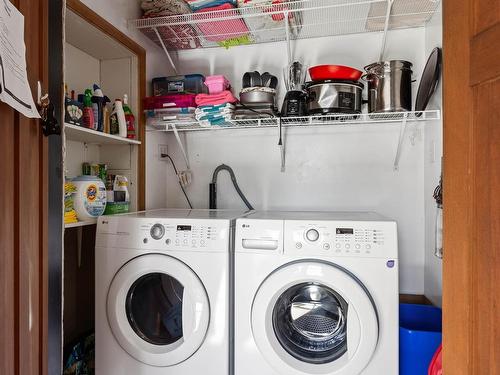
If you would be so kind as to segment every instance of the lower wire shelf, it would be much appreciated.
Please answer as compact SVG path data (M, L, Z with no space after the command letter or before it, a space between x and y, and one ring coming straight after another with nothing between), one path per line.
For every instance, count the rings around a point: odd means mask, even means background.
M161 109L156 111L147 111L147 119L148 131L193 131L216 130L241 129L264 128L281 127L309 127L364 124L416 122L439 120L441 117L440 110L430 110L418 112L394 112L371 114L364 113L355 115L349 114L339 114L317 115L298 117L267 117L244 119L236 119L228 120L220 124L207 126L193 119L171 120L165 120Z

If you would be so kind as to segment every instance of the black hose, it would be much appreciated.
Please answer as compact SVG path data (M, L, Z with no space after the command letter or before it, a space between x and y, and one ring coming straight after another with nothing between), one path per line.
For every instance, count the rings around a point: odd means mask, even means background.
M217 207L216 190L217 178L219 171L226 170L230 174L231 180L236 191L249 210L254 210L254 209L245 196L239 187L237 182L236 177L231 167L224 164L220 164L214 171L212 181L210 185L210 198L209 196L210 202L210 209L216 209Z

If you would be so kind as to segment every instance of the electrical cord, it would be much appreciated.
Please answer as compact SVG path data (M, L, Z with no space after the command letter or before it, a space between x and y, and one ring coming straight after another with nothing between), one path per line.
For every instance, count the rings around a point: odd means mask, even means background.
M254 210L254 209L245 196L239 187L237 182L236 177L232 168L224 164L220 164L214 171L212 181L210 185L210 208L216 209L216 186L218 173L223 170L226 170L230 174L231 180L236 191L249 210Z
M170 161L173 167L175 173L178 178L178 176L179 174L175 164L172 158L167 154L161 154L162 159L163 158L167 157ZM179 185L183 193L190 208L192 209L193 207L189 198L184 188L179 180L178 181Z

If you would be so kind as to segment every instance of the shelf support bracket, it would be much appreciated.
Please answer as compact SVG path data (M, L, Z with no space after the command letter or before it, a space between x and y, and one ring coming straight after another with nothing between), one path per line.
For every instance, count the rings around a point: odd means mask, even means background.
M289 67L292 63L292 56L291 47L290 32L289 15L289 11L285 10L284 14L285 18L285 25L286 41L287 49L288 65Z
M395 158L393 167L394 171L398 171L399 169L399 164L401 153L402 146L404 139L408 117L409 116L406 112L403 117L400 129L398 144Z
M190 166L186 151L184 147L183 143L179 135L179 133L175 125L171 125L171 127L173 131L177 142L180 148L186 164L188 170L190 170Z
M170 54L163 41L157 28L156 27L152 29L155 31L156 36L157 36L164 51L176 75L178 75L178 72L176 66L173 61Z
M384 60L384 56L386 47L387 35L389 27L389 23L394 0L387 0L387 7L385 21L384 27L382 44L379 58L379 62L385 61Z

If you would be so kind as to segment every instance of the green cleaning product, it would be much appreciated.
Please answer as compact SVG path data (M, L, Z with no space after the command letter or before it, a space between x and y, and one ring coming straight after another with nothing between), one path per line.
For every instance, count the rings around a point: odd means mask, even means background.
M131 139L135 139L136 137L135 124L135 116L134 116L132 111L128 104L128 96L126 93L123 98L123 108L125 115L126 124L127 130L127 138Z
M94 129L94 112L92 106L92 90L88 89L85 92L83 102L83 116L82 121L83 127L91 129Z

